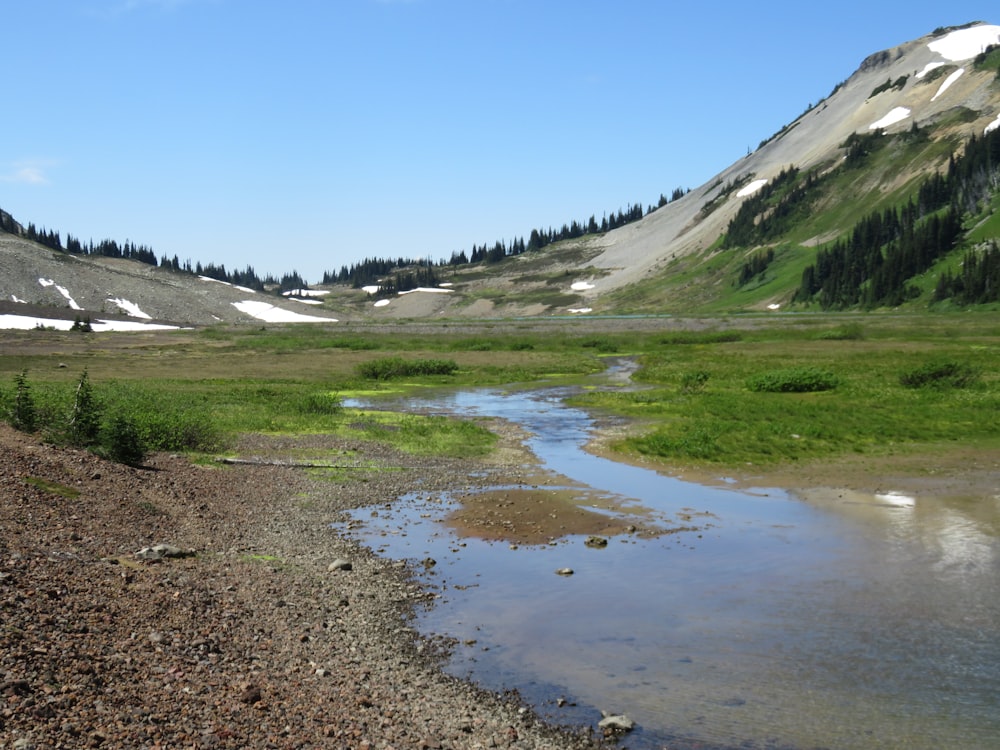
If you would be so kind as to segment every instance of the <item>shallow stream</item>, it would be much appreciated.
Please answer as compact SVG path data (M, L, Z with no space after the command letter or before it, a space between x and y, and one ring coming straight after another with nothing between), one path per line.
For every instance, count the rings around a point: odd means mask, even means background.
M698 529L649 538L631 534L610 538L607 548L592 548L573 535L549 544L522 546L457 537L443 521L456 498L416 492L385 508L357 513L352 532L387 557L435 561L423 575L439 599L417 618L420 631L454 637L459 643L449 669L494 690L516 689L545 716L564 724L596 724L601 710L629 715L639 726L624 742L629 748L906 748L910 750L1000 748L1000 497L959 504L894 495L845 495L811 503L770 487L751 492L693 484L589 454L583 448L595 428L589 414L563 404L564 391L531 391L471 390L409 400L406 407L419 412L498 417L518 424L531 434L526 443L552 475L552 483L608 497L669 527L696 525Z

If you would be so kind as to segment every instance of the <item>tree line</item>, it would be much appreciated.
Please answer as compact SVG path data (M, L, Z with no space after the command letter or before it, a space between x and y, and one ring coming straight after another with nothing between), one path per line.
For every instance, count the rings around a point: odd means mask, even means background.
M691 191L678 187L673 190L669 198L661 193L657 205L646 208L637 203L602 217L600 223L593 214L585 221L571 221L558 228L532 228L527 241L522 236L511 240L498 240L491 244L473 245L469 251L453 251L449 259L435 263L426 259L398 258L368 258L353 264L341 266L340 271L326 271L321 279L323 284L349 284L356 289L365 286L381 286L383 292L390 288L403 292L398 285L429 286L427 270L442 266L456 266L479 263L497 263L507 258L539 250L556 242L606 232L639 220L661 207L681 198ZM408 282L405 274L398 274L403 269L415 269L409 273L413 281Z
M837 309L860 305L865 307L894 306L921 293L909 280L932 267L935 262L953 250L963 236L962 219L968 213L977 213L1000 187L1000 130L970 138L961 156L951 156L947 171L929 176L921 183L915 199L911 198L903 207L873 212L862 218L848 236L819 251L815 262L805 268L793 301L816 302L824 309ZM995 260L991 250L980 254L968 253L962 274L944 274L935 291L935 300L953 297L960 302L997 300L1000 288L991 282Z

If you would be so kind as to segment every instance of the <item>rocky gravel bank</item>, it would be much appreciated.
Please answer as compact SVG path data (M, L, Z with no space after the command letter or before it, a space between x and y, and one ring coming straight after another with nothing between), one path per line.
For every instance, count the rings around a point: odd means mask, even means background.
M385 502L414 489L433 491L491 481L489 474L504 468L440 459L417 459L367 445L352 445L325 437L245 440L236 451L241 457L274 461L292 456L348 467L318 472L275 465L199 466L182 457L155 454L142 469L111 464L82 451L55 448L0 426L0 748L599 748L605 742L588 729L549 727L511 695L497 695L441 672L442 643L420 637L410 626L413 606L425 596L403 564L379 558L330 527L348 509ZM158 543L172 544L184 554L157 561L138 559L135 552Z

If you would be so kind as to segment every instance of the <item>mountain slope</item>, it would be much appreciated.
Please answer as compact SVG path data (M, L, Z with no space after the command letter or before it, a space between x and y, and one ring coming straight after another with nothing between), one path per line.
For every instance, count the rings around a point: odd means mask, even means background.
M744 184L750 189L761 180L773 180L782 170L793 165L803 170L843 160L842 145L852 133L870 133L880 122L887 132L905 131L914 124L935 129L935 138L963 138L983 132L1000 117L1000 87L993 72L972 70L968 63L988 45L1000 43L1000 27L982 24L940 35L931 35L870 56L842 86L755 151L679 201L664 206L641 221L610 233L601 241L601 252L590 263L606 273L584 296L595 299L611 291L636 283L665 266L670 260L710 248L724 232L739 207L740 190L732 193L707 218L697 218L705 204L721 198L727 185ZM943 160L919 165L918 172L896 177L904 181L941 167ZM903 85L872 95L881 85L905 78ZM949 116L961 111L961 123L948 124ZM872 192L888 191L892 185L872 185Z
M865 213L904 202L922 179L941 170L968 139L1000 128L1000 51L989 54L989 65L975 65L975 58L992 45L1000 45L1000 26L979 23L943 30L869 56L847 80L836 86L829 96L705 184L635 221L612 231L560 242L497 262L442 267L437 275L449 285L375 300L362 291L334 285L327 296L294 301L131 261L60 253L0 232L0 300L0 313L37 311L71 320L77 307L91 314L196 324L267 321L326 321L345 318L487 317L630 312L716 312L737 309L772 309L792 299L804 268L815 258L816 248L846 234ZM769 243L776 261L765 285L758 280L733 293L740 265L755 254L755 246L722 248L730 223L750 197L776 189L790 170L825 180L777 242ZM848 143L875 153L858 167L847 169ZM997 236L990 221L980 228L978 240ZM900 136L877 141L880 133Z

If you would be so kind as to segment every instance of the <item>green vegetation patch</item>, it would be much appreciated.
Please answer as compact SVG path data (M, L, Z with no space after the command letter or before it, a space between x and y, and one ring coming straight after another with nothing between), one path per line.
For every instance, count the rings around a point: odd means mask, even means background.
M807 393L833 390L838 384L838 378L831 372L819 368L803 366L776 370L759 374L749 378L746 383L749 390L757 392L778 393Z
M492 450L498 438L493 432L471 421L438 416L413 415L390 412L358 412L349 424L349 429L363 433L366 438L391 445L405 452L417 455L436 455L454 457L472 457L486 455Z
M25 477L25 482L39 489L44 492L69 499L75 499L80 495L80 491L75 488L56 482L36 477Z
M979 372L968 363L952 361L940 361L927 363L915 368L909 369L899 375L899 381L905 388L965 388L974 385L979 379Z
M401 378L450 375L454 374L459 368L457 363L453 360L435 359L407 359L400 357L384 357L361 363L357 368L360 375L365 378L377 380L389 380Z

